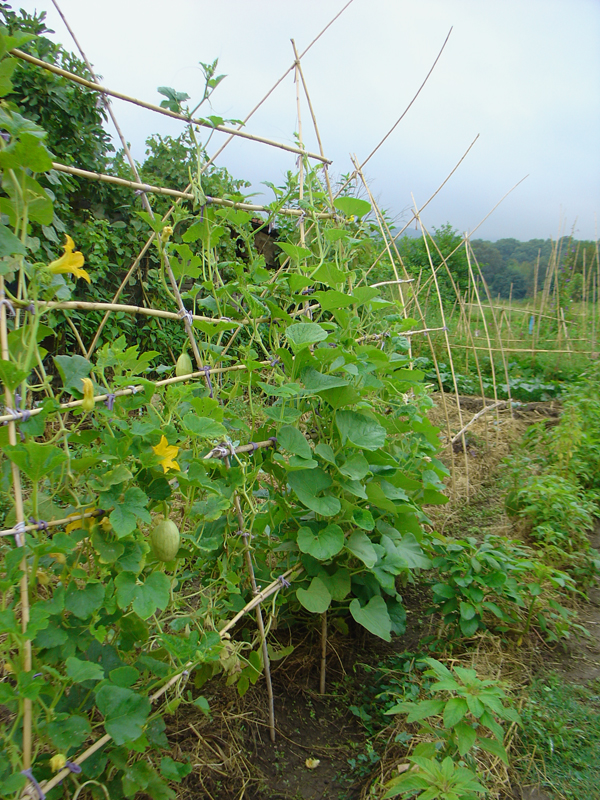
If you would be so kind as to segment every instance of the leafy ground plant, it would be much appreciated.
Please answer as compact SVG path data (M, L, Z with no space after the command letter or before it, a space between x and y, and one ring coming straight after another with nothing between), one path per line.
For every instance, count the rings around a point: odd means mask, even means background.
M479 782L474 771L455 763L449 756L443 759L414 755L407 759L413 764L413 768L386 784L387 791L382 797L389 798L401 796L407 798L416 797L420 800L475 800L482 795L487 793L487 789Z
M433 537L428 543L429 553L438 575L431 587L434 604L430 611L441 614L445 632L455 636L472 637L479 631L488 630L507 636L517 636L520 642L533 625L543 631L547 641L555 641L567 634L573 622L573 612L560 603L561 593L572 592L575 588L574 580L567 574L545 563L529 548L517 541L497 536L486 535L481 543L474 537L459 539Z
M429 657L422 660L429 668L424 674L436 680L428 688L429 699L422 699L415 701L401 702L389 709L386 714L407 714L406 722L424 721L420 733L433 739L433 752L441 751L441 755L464 758L476 748L484 750L508 763L508 758L503 744L504 730L498 720L520 723L519 715L506 701L508 696L498 682L490 679L479 679L475 670L455 665L450 671L443 663Z

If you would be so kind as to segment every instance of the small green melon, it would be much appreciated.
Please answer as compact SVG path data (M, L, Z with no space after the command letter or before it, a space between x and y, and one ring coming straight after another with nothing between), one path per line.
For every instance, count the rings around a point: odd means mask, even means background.
M153 551L155 555L160 561L167 562L174 560L179 549L180 541L180 533L176 524L168 519L163 519L157 523L150 535L150 540Z
M175 373L177 377L180 377L191 374L193 372L193 368L191 359L188 353L184 351L179 357L176 363Z

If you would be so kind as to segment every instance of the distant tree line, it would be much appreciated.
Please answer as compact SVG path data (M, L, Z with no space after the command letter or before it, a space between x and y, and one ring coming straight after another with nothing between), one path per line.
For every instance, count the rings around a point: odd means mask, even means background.
M513 238L500 239L495 242L483 240L473 240L472 245L475 256L492 295L507 298L511 296L515 299L533 296L536 272L537 270L537 292L543 288L548 268L557 260L561 294L567 298L577 301L583 298L583 279L585 270L588 287L591 266L597 271L597 243L589 240L578 240L566 236L557 240L545 239L533 239L523 242Z
M471 242L475 259L493 297L520 299L533 296L535 279L537 274L537 292L543 289L548 269L556 262L558 266L559 288L562 300L582 300L585 291L590 294L593 283L591 269L598 277L598 243L588 240L577 240L569 235L556 239L532 239L525 242L512 238L500 239L494 242L480 239ZM461 235L449 222L424 237L418 236L403 236L398 241L398 249L408 271L416 277L423 271L424 277L430 269L430 257L435 267L441 264L442 257L447 260L448 272L443 268L438 271L438 281L443 298L454 300L456 288L464 292L468 285L468 263ZM473 262L474 275L478 275L477 265ZM584 273L587 284L584 288Z

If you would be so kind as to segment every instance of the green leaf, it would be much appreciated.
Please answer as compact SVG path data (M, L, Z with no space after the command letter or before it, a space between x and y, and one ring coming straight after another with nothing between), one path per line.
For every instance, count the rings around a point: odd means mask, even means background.
M82 683L89 680L97 681L104 679L104 669L99 664L88 661L83 661L75 657L68 657L65 663L67 676L72 679L75 683Z
M115 586L117 590L117 603L121 609L126 609L131 604L136 614L142 619L146 619L153 615L157 609L164 610L169 603L170 595L170 582L167 576L161 572L154 572L146 579L145 583L138 582L134 573L128 572L122 572L115 578Z
M362 217L369 213L371 209L371 204L364 200L358 198L346 197L339 197L334 200L334 206L344 214L349 217L353 216Z
M308 367L302 373L302 380L306 389L310 392L316 394L336 388L348 386L349 382L343 378L336 376L321 373L315 369Z
M495 737L500 742L502 742L504 737L504 732L502 728L491 715L489 712L485 711L480 717L480 723L485 726L490 730L491 730ZM480 715L476 714L474 715L478 716ZM474 714L475 712L471 709Z
M374 566L378 559L377 554L369 537L363 531L354 531L346 541L346 549L358 558L370 569Z
M313 281L317 281L333 288L345 283L351 273L345 272L339 269L331 262L324 262L312 275Z
M92 535L92 544L99 557L100 564L113 564L124 552L124 545L118 542L114 542L105 534L101 528L96 528Z
M385 444L386 434L385 429L376 421L364 414L352 411L337 410L335 415L336 419L336 424L342 440L343 445L347 440L358 447L373 451L378 449Z
M341 510L341 504L338 498L330 496L317 497L319 493L330 487L332 483L331 479L321 468L293 471L288 476L288 483L299 499L306 507L325 517L333 516Z
M507 765L509 764L507 752L503 744L496 739L484 737L479 737L478 744L482 749L499 758Z
M198 416L194 413L188 413L183 418L182 423L184 428L188 431L202 438L209 439L221 438L227 435L227 430L223 425L216 421L207 417Z
M304 436L297 428L287 425L280 428L277 437L277 443L286 450L304 459L312 459L312 450Z
M329 311L333 309L344 308L352 305L356 302L352 296L336 290L331 289L326 291L319 291L314 293L314 296L318 301L323 311Z
M0 257L4 257L12 255L26 255L27 250L18 237L5 225L0 223Z
M329 607L332 597L324 582L318 577L314 577L307 589L300 588L296 590L296 596L302 606L312 613L324 613Z
M385 601L381 596L377 595L370 599L366 606L361 607L359 600L355 598L350 604L349 609L355 621L377 636L387 641L391 641L391 622Z
M408 722L418 721L433 716L438 716L441 714L445 704L443 700L426 700L415 703L407 718Z
M78 589L73 581L71 582L66 592L65 599L65 609L78 618L84 620L89 618L96 611L101 607L104 600L105 590L103 585L98 582L89 582L83 589Z
M468 710L467 704L464 698L460 697L455 697L448 700L445 707L443 718L445 727L450 729L463 719Z
M406 566L411 569L427 569L431 567L431 561L424 553L420 544L412 533L408 533L400 538L385 537L393 541L394 553L397 557L401 559Z
M177 762L169 757L165 757L161 759L160 770L164 778L178 783L192 771L192 766L187 762Z
M360 394L353 386L349 385L344 387L334 388L330 390L322 390L319 394L325 401L335 409L342 408L346 406L356 404L361 398Z
M148 502L148 498L144 492L138 487L130 487L125 493L122 501L116 505L111 513L109 518L115 532L119 538L126 536L134 531L137 526L137 518L147 523L151 523L151 516L145 507Z
M470 637L474 635L479 628L479 621L477 617L467 620L461 617L460 622L460 627L461 631L465 637Z
M313 253L307 248L295 245L285 242L278 242L277 244L286 255L297 261L310 257Z
M334 601L339 602L343 601L349 593L351 589L351 577L349 571L343 568L338 570L332 575L327 575L324 569L320 572L319 576L328 589Z
M138 681L140 674L136 668L127 665L113 669L109 673L109 679L114 684L126 688L130 688Z
M32 481L36 482L49 475L65 461L67 457L63 449L53 445L44 445L30 440L23 444L15 445L8 445L4 446L4 452L9 459L19 467Z
M329 463L336 465L336 460L335 453L329 444L325 443L320 443L315 446L315 453Z
M463 721L457 723L454 727L455 732L457 736L458 747L461 756L463 756L472 748L475 743L477 736L475 729L470 725ZM450 727L447 724L446 727Z
M311 322L305 323L294 323L286 328L285 335L288 340L295 350L299 350L310 345L320 342L326 339L328 335L327 331L319 324Z
M353 515L352 517L355 524L360 528L367 531L372 531L375 526L375 522L371 512L367 509L357 508L353 510Z
M349 457L340 468L341 473L353 480L362 480L369 473L370 469L368 462L363 455L360 453Z
M342 530L337 524L332 524L315 534L309 527L303 527L299 529L297 540L298 546L302 552L309 554L320 561L327 561L342 550L344 546L344 535Z
M150 699L139 695L129 689L115 686L111 684L105 684L96 692L96 703L99 710L105 719L104 724L106 731L113 739L117 746L134 741L141 736L151 708Z
M62 355L54 357L54 362L59 372L65 390L79 397L83 394L83 388L82 379L88 377L92 368L91 362L87 359L79 355L67 356Z
M88 738L91 733L90 723L85 717L75 715L62 719L58 719L51 722L47 727L47 731L55 747L58 752L66 752L73 748L78 748Z

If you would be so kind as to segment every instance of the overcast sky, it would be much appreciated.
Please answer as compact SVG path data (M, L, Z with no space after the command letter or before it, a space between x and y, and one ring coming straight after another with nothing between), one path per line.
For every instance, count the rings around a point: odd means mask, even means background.
M597 238L600 213L600 0L355 0L303 59L303 69L333 175L351 171L350 153L363 161L404 111L432 65L451 27L452 33L440 61L416 103L364 170L377 200L396 220L408 219L413 200L421 206L454 167L477 134L481 136L463 164L423 214L423 222L429 228L449 222L458 230L471 232L509 189L527 174L527 178L477 231L476 238L545 238L574 230L577 238ZM188 93L195 105L203 86L198 62L219 59L219 71L228 75L212 97L212 112L226 118L243 118L293 62L292 37L301 52L345 4L344 0L152 0L59 0L62 9L106 86L159 104L158 85L167 85ZM294 169L294 155L238 139L225 150L218 163L272 199L262 180L280 184L287 169ZM292 144L298 126L293 78L290 74L248 124L247 131ZM116 100L115 111L137 159L143 159L145 138L152 133L177 135L181 124ZM50 0L26 0L13 6L47 11L47 21L65 47L75 47ZM301 115L307 149L317 149L306 105ZM211 153L222 139L216 135L208 148Z

